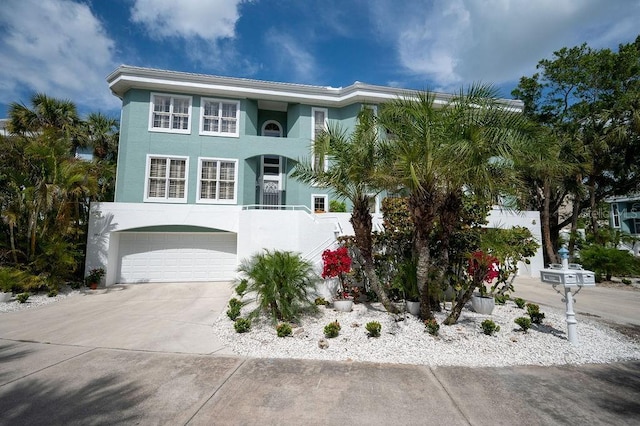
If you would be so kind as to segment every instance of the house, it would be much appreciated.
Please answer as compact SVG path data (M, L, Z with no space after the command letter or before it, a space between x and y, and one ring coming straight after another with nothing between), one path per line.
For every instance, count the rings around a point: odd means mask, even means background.
M616 229L637 239L639 241L629 242L622 242L620 248L625 249L631 252L636 256L640 255L640 195L636 194L620 197L614 197L606 200L610 205L610 211L609 222L611 228Z
M122 100L119 149L114 203L92 203L89 230L86 268L105 267L107 283L209 281L234 279L239 262L264 248L297 251L310 260L318 261L323 250L334 245L338 235L351 233L349 213L329 213L329 204L334 198L329 189L305 185L290 177L297 159L312 156L312 140L331 122L349 130L354 127L358 113L364 105L375 106L407 94L405 90L359 83L340 88L281 83L142 68L122 65L107 77L111 92ZM494 210L490 221L503 226L526 225L540 238L538 212L508 213ZM542 253L527 269L535 275L542 266ZM373 205L375 223L380 224L379 201ZM522 109L520 101L504 101L507 107ZM439 94L436 102L447 102L451 95Z

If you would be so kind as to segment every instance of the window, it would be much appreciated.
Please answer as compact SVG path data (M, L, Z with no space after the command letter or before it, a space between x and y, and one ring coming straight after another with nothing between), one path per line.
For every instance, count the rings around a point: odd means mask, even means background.
M324 194L316 194L312 195L312 203L313 211L316 213L323 212L327 212L328 210L328 195Z
M147 156L145 195L145 201L153 201L186 202L186 193L188 170L188 163L186 157L177 157Z
M262 136L278 137L282 137L283 133L281 125L277 121L273 120L268 120L263 124L262 129L262 133L261 131Z
M198 202L207 203L232 204L236 204L237 184L237 160L227 159L201 158L199 162L199 171Z
M239 137L239 121L240 101L234 101L209 99L203 98L201 108L201 124L200 133L204 135Z
M150 121L149 130L154 131L158 131L180 133L186 134L190 133L191 97L182 97L170 95L155 94L151 93Z
M312 108L312 129L311 140L315 143L317 137L328 128L327 123L328 110L324 108ZM320 166L320 159L315 157L315 144L314 146L314 152L312 152L312 163L314 170ZM324 171L328 170L328 158L329 157L325 156L324 161Z
M619 228L620 226L620 219L619 215L618 204L616 203L612 203L612 209L613 227L615 228Z

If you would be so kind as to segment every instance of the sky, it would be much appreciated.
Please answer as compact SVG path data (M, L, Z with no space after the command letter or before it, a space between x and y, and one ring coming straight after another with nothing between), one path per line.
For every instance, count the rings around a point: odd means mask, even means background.
M493 83L506 98L522 76L532 76L539 60L552 57L553 51L586 43L591 47L617 49L619 44L632 42L640 33L640 0L228 0L3 0L0 9L0 117L6 117L9 103L16 102L28 105L34 92L73 101L81 114L100 111L118 118L120 102L108 89L105 77L121 64L188 72L325 86L344 87L357 81L379 85L452 92L474 82Z

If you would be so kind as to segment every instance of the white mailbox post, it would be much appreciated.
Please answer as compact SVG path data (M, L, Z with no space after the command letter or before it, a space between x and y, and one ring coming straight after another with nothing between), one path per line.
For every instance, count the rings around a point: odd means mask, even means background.
M545 283L550 283L556 291L560 292L556 287L563 284L564 290L564 301L566 304L566 318L568 334L568 341L572 344L577 344L577 323L573 307L574 301L572 292L572 288L578 287L576 294L581 290L583 286L595 286L595 276L594 272L582 269L581 264L568 264L568 250L563 247L558 252L562 260L562 265L554 264L550 265L549 268L541 270L541 281Z

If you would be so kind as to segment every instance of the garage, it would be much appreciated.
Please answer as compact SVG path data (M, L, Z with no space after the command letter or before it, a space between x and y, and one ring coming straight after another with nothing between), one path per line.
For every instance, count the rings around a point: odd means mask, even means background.
M122 283L155 282L229 281L235 279L237 264L237 239L235 233L211 232L195 232L191 233L175 232L122 232L119 237L118 264L118 277L116 281Z

